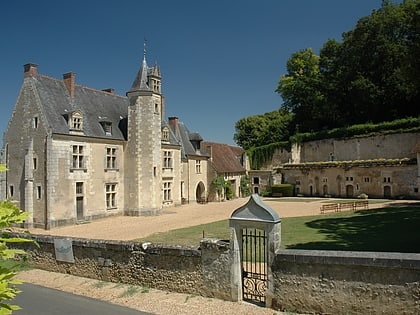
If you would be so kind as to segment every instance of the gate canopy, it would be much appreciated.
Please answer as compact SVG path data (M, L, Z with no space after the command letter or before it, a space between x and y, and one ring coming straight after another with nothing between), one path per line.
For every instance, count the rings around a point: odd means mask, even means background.
M252 194L249 200L245 205L240 207L233 212L230 218L230 221L247 221L269 223L273 223L271 224L279 223L281 220L277 213L273 209L267 205L263 203L258 194Z

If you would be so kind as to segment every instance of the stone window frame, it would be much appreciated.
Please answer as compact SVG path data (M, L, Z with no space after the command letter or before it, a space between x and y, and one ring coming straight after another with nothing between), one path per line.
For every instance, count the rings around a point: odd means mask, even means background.
M164 181L163 184L163 201L166 202L172 201L172 181Z
M195 160L195 170L196 174L201 174L201 160Z
M70 114L69 125L69 129L72 131L83 131L83 116L82 112L77 110L78 111L75 111Z
M118 149L117 147L107 146L105 149L105 171L112 170L118 170Z
M169 129L166 127L165 126L162 130L162 140L166 142L170 141L169 140Z
M168 150L164 150L163 153L163 169L173 169L173 152Z
M113 182L111 183L106 183L105 186L105 205L107 210L117 209L117 183Z
M70 171L79 170L87 171L86 166L86 157L85 153L86 149L85 145L78 144L75 144L71 145L71 164Z

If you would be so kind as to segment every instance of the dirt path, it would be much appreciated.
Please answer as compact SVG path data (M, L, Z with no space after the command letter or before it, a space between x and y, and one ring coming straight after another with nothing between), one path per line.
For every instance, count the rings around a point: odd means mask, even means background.
M231 216L232 212L246 203L248 199L243 198L219 203L215 202L206 204L190 204L177 207L165 208L162 214L157 216L142 216L138 217L120 216L110 217L83 224L55 228L48 231L41 229L30 229L30 233L97 239L118 240L132 240L145 237L156 232L163 232L175 229L193 226L217 221L227 219ZM269 199L263 199L264 203L268 205L278 213L280 217L294 217L320 214L320 205L328 201L328 199L309 199L308 197L307 201L294 202L290 201L273 201ZM372 204L370 208L382 207L385 204Z

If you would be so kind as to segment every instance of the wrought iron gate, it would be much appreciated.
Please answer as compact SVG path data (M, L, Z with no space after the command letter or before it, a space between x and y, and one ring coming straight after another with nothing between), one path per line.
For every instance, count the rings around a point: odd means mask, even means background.
M251 229L242 229L242 273L243 299L265 304L265 292L267 285L267 261L268 256L266 231L253 228Z

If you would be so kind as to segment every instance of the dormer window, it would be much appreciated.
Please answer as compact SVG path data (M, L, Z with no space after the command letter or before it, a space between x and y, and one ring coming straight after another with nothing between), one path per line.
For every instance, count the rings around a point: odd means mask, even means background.
M72 113L71 112L69 123L70 130L75 131L82 131L83 129L83 116L81 112L80 111L76 111Z
M105 134L105 135L110 136L112 135L112 123L108 121L103 121L99 123L101 124L101 125Z
M162 130L162 140L168 142L169 140L169 129L166 127L165 126Z

